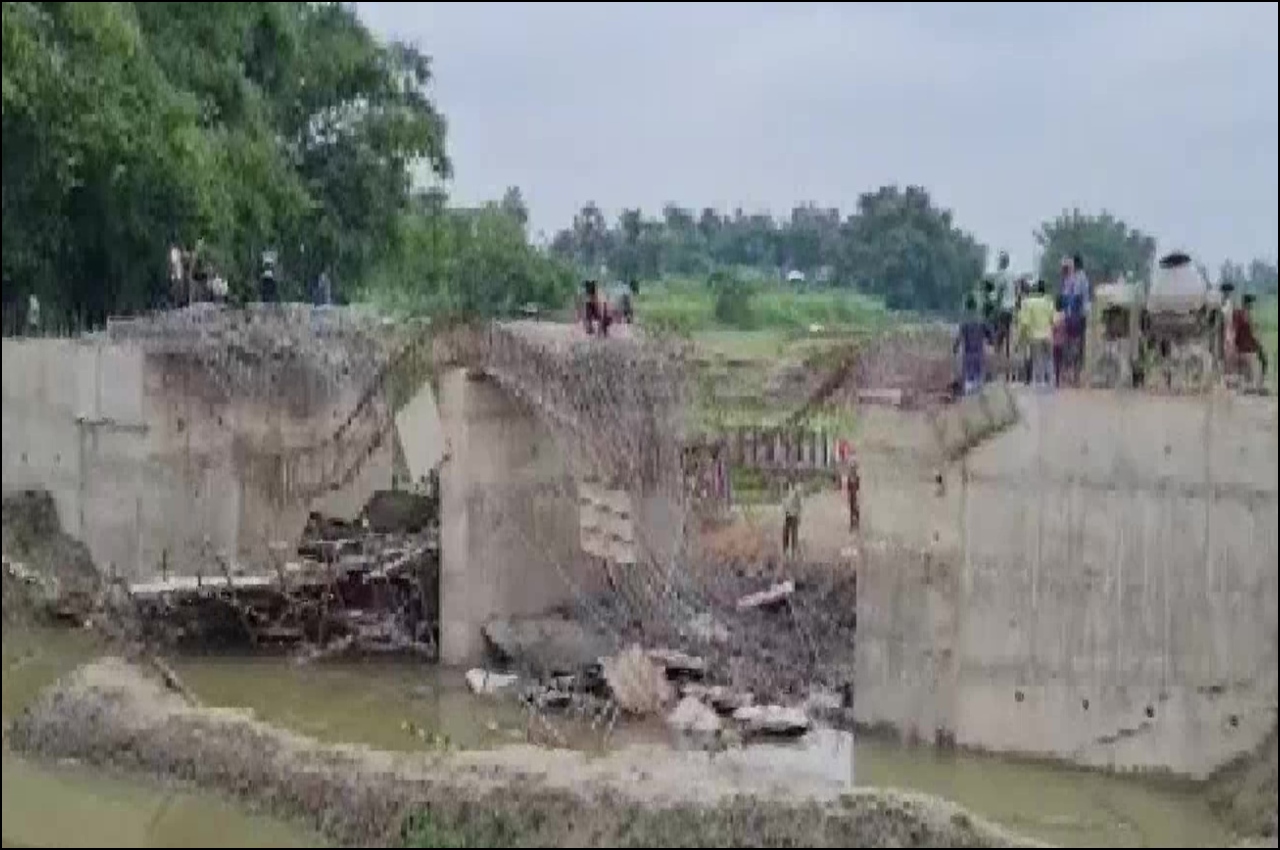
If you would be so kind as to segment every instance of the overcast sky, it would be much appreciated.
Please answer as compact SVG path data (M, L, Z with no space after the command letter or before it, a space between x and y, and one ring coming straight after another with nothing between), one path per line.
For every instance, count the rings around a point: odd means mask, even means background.
M1035 224L1067 207L1110 209L1171 247L1187 248L1214 268L1222 259L1277 255L1277 4L885 4L359 3L362 17L381 35L414 42L434 57L437 100L449 123L448 147L456 169L451 193L462 203L499 198L508 184L522 187L535 227L549 233L568 224L581 204L594 199L611 219L626 205L657 214L665 202L785 214L800 200L852 209L859 194L886 183L921 184L984 243L1011 251L1017 267L1030 263Z

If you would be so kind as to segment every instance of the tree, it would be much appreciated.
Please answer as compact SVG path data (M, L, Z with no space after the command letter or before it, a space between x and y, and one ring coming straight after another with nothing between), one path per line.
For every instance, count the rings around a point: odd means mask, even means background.
M1260 259L1256 259L1250 262L1249 273L1249 284L1251 291L1261 295L1276 295L1278 287L1278 271L1275 263Z
M858 211L845 222L837 272L844 281L864 291L881 295L890 308L955 311L960 307L964 295L980 277L986 265L986 249L969 234L954 227L950 211L935 209L925 189L911 185L904 191L893 185L859 197Z
M431 71L426 57L408 45L381 43L360 23L350 5L331 3L5 3L3 9L3 88L4 282L6 305L29 291L39 294L48 311L99 321L109 313L152 306L163 293L166 248L203 241L217 268L242 292L254 280L260 251L274 247L293 295L323 269L333 269L336 281L357 279L385 250L410 199L410 165L422 161L437 175L448 174L443 121L427 95Z
M1079 254L1085 263L1086 270L1092 280L1111 280L1124 276L1132 276L1140 280L1149 279L1155 257L1156 246L1154 238L1129 226L1122 220L1105 211L1096 216L1084 214L1077 210L1065 211L1054 220L1043 223L1034 235L1042 254L1040 276L1050 282L1057 280L1061 258Z
M371 271L362 292L363 297L390 308L417 313L447 314L465 317L511 315L527 302L554 309L566 303L574 291L572 268L558 259L541 252L529 244L527 231L504 201L469 209L447 208L441 194L416 196L411 209L401 214L397 223L393 249Z
M527 227L529 216L529 211L518 186L510 186L505 192L500 204L501 209L517 222L522 229Z

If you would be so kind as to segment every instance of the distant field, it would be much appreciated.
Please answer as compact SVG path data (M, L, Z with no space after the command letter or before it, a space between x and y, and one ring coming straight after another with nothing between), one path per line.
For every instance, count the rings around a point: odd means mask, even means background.
M776 424L792 411L768 404L766 385L778 371L804 363L821 372L824 357L839 351L851 341L891 326L907 317L887 309L879 299L846 290L802 289L779 285L757 285L752 288L745 321L729 324L716 319L714 295L702 281L673 280L642 288L636 307L638 321L651 330L675 333L693 340L703 365L702 391L693 412L696 425L712 430L736 426L762 426ZM847 434L854 427L851 410L814 410L807 425Z
M641 322L654 328L689 335L728 356L769 357L776 355L777 344L809 336L811 326L820 326L824 335L844 329L869 329L886 326L896 319L879 299L846 290L800 289L778 285L757 285L750 288L742 321L730 325L716 319L714 295L702 281L672 280L646 286L637 300L636 309Z

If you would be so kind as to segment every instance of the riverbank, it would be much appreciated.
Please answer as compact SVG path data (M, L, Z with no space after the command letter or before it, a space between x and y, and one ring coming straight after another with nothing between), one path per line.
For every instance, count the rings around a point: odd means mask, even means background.
M332 746L255 720L245 711L194 706L122 660L106 659L85 665L47 691L13 723L8 739L15 750L44 758L75 759L87 765L138 772L233 795L255 809L298 819L338 843L468 847L474 842L542 846L696 846L703 845L796 846L1033 846L951 804L923 796L873 789L847 791L837 782L792 783L785 793L758 772L745 772L732 781L697 782L709 754L679 760L657 748L635 748L602 758L524 746L476 753L395 753L348 745Z

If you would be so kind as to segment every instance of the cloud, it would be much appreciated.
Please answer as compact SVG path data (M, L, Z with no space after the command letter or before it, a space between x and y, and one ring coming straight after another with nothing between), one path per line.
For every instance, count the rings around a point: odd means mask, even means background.
M1277 4L711 3L586 4L360 3L361 15L383 36L415 41L435 58L439 104L449 120L456 196L466 202L499 197L508 184L522 187L536 227L550 231L569 223L576 208L593 199L610 215L635 204L655 213L666 202L788 212L793 203L809 200L850 209L860 193L889 182L922 184L980 239L1030 263L1033 227L1064 208L1109 209L1159 237L1164 245L1185 247L1207 261L1277 254Z

